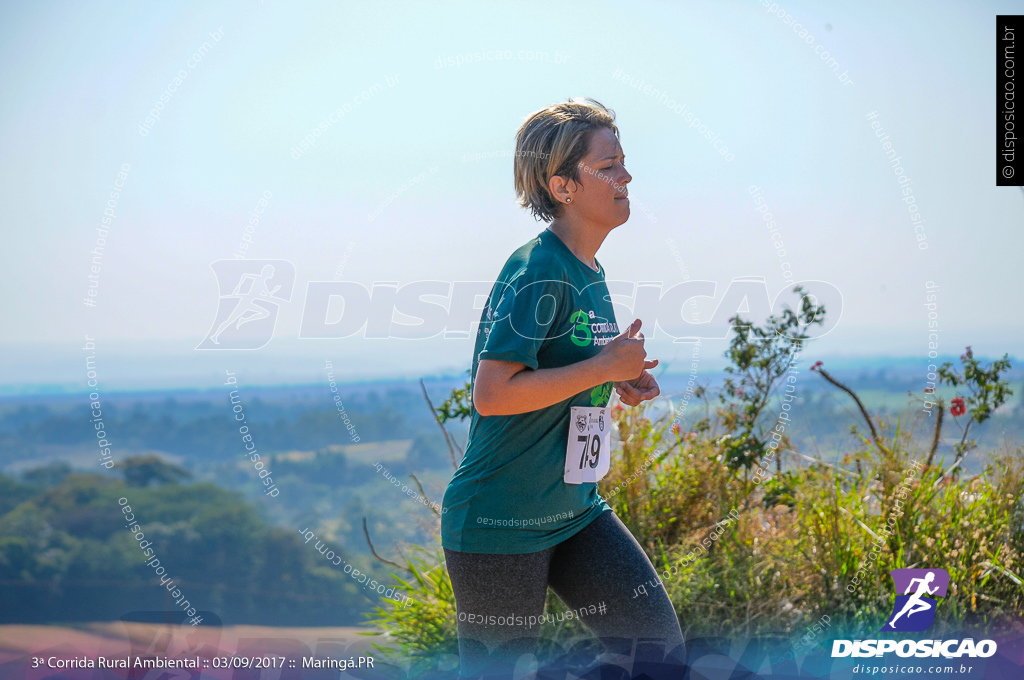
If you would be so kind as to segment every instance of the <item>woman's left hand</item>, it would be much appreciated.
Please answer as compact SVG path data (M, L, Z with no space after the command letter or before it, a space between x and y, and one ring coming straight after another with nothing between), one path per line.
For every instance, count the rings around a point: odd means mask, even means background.
M652 399L660 394L660 389L654 376L645 368L639 377L630 381L615 382L615 388L621 402L629 406L638 406L641 402ZM649 363L657 364L657 359Z

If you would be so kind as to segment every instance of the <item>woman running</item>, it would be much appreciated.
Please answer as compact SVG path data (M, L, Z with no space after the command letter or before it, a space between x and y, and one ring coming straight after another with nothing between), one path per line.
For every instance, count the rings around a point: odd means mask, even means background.
M507 674L521 656L534 652L549 586L610 652L629 655L637 638L662 640L656 663L666 654L681 660L683 639L678 619L663 588L642 599L633 598L634 587L658 576L634 537L597 492L596 483L608 470L610 447L609 401L613 386L624 404L635 406L661 393L650 370L659 362L647 360L639 318L620 333L597 252L610 231L626 222L630 213L627 185L630 181L612 111L591 99L575 99L534 112L518 130L514 166L515 188L521 205L550 226L510 255L489 295L475 343L471 378L473 407L466 454L445 492L441 539L457 606L461 671L464 678L494 672Z

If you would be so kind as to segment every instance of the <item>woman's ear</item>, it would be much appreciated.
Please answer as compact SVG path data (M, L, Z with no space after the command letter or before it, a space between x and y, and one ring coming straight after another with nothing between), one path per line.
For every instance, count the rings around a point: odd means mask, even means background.
M565 178L556 174L549 179L549 191L557 203L565 203L574 195L576 188L576 183L571 180L567 182Z

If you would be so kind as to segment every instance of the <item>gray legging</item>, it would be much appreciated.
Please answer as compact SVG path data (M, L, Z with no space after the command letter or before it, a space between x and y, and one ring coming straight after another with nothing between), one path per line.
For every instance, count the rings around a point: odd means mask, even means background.
M476 677L502 669L500 678L509 672L521 655L534 653L540 624L529 625L529 616L537 620L543 615L548 585L570 609L587 612L580 620L604 645L607 651L629 655L633 651L623 642L644 638L637 650L654 649L652 660L657 665L664 655L671 654L664 662L673 664L672 677L681 677L679 665L684 657L683 637L675 611L663 588L653 589L647 596L637 595L635 587L658 578L655 569L632 534L612 511L605 511L577 534L544 551L522 554L489 554L461 552L443 549L457 605L461 674L463 678ZM606 607L605 613L590 614L589 606ZM515 625L506 625L508 616L516 617ZM618 645L607 641L615 637Z

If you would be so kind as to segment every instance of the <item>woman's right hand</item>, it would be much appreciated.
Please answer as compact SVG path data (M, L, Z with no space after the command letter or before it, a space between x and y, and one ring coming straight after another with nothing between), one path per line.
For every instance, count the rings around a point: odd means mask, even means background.
M636 319L631 325L605 345L597 356L604 363L605 375L605 380L617 382L633 380L639 377L645 369L657 366L657 360L645 361L646 354L643 334L639 332L642 323L640 319Z

